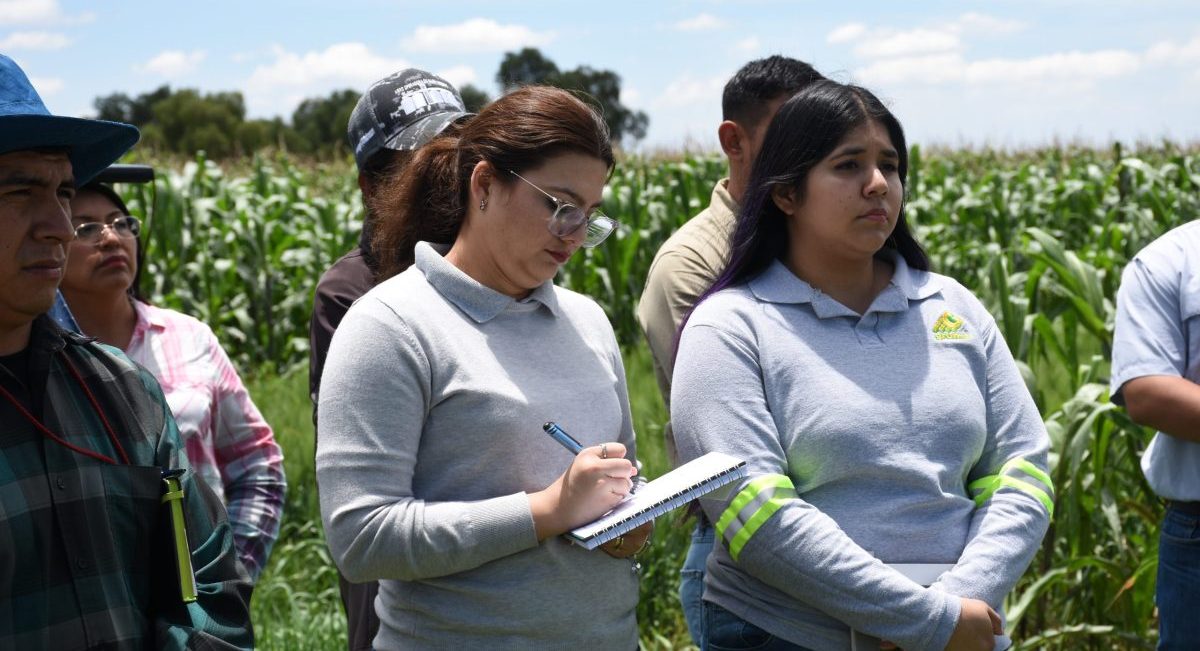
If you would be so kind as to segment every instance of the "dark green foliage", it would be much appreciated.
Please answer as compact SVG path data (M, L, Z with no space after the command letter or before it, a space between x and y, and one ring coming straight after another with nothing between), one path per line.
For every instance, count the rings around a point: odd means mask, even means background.
M644 112L633 110L620 103L620 77L614 71L594 69L586 65L564 71L534 48L525 48L520 51L506 53L497 73L496 80L503 93L523 85L544 84L578 92L586 100L599 110L609 127L613 141L619 143L626 139L637 141L644 137L648 126L649 118Z
M152 108L154 104L169 97L171 93L169 86L164 85L152 91L132 98L122 92L96 98L93 103L98 119L130 123L140 127L149 123L153 117Z
M620 142L627 138L634 141L641 140L645 135L649 120L645 112L629 109L620 102L620 78L616 73L606 70L595 70L587 66L581 66L573 70L563 72L551 80L551 84L562 88L581 92L594 99L609 126L614 141Z
M555 63L542 55L536 48L524 48L518 52L510 52L506 53L499 67L495 80L503 93L523 85L544 84L559 74L559 69Z
M331 152L336 153L350 153L346 135L349 118L361 94L359 91L347 89L333 92L327 97L310 98L303 101L293 113L292 126L299 140L309 153Z
M291 125L280 118L264 119L247 119L244 99L240 92L202 93L195 89L172 90L166 85L133 98L122 92L96 98L93 103L99 119L131 123L143 130L139 150L190 156L202 150L209 159L221 160L249 156L264 150L292 151L326 159L347 156L346 130L350 114L360 94L349 89L332 92L329 96L305 99L293 113Z
M468 112L476 113L493 100L486 92L471 84L467 84L458 89Z
M144 134L146 142L152 146L181 152L204 151L215 158L223 158L241 150L235 138L238 128L245 119L245 107L242 95L237 92L227 92L203 94L193 89L184 89L156 102L151 106L152 122L158 130Z

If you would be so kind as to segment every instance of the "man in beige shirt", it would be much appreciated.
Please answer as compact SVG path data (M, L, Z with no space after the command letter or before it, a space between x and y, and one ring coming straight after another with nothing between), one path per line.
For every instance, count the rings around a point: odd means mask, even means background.
M663 244L653 260L636 314L650 346L656 375L664 401L669 407L671 375L678 329L700 295L706 291L724 268L740 202L750 179L751 171L771 119L781 104L798 91L823 77L807 63L777 55L747 63L725 85L722 100L723 120L718 127L719 142L729 161L729 177L718 182L713 191L710 205L686 223ZM689 631L698 646L704 648L703 610L702 595L705 563L713 543L713 527L700 515L687 558L681 572L680 597ZM667 451L673 463L678 459L669 423L664 429Z

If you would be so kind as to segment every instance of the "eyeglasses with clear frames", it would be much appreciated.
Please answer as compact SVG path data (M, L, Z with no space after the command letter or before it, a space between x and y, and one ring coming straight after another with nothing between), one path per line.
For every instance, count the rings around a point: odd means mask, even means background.
M586 224L587 230L582 246L586 248L592 248L603 242L619 225L617 221L596 211L589 216L584 210L570 203L557 198L514 171L507 171L539 192L550 200L554 208L547 225L548 230L557 237L562 238L568 237Z
M140 232L140 222L133 216L124 216L114 219L111 223L91 222L81 224L75 228L75 239L83 243L95 244L101 241L103 234L107 229L111 228L119 238L128 239L136 238Z

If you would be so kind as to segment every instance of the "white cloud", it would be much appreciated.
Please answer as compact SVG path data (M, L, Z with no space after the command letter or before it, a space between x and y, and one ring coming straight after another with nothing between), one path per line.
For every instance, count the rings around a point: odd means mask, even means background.
M1092 52L1065 52L1023 59L993 59L972 62L967 66L965 80L969 83L1021 82L1051 80L1064 80L1099 79L1123 76L1136 72L1141 64L1140 58L1137 54L1124 50L1104 50Z
M896 85L916 82L933 85L963 82L966 64L961 55L954 53L913 57L895 58L876 62L854 71L855 82L869 85L876 84Z
M167 50L160 53L141 66L135 68L142 72L156 74L168 78L175 78L194 71L206 57L206 52L202 50L197 50L190 52L186 52L179 50Z
M625 84L620 90L619 100L621 104L631 108L639 108L642 97L640 91Z
M474 84L478 78L474 68L466 65L460 65L438 71L435 73L456 87L460 88L467 84Z
M1147 63L1158 65L1176 65L1200 62L1200 35L1185 43L1179 45L1173 41L1164 41L1156 43L1147 50L1145 57Z
M854 53L868 62L853 73L861 83L884 85L909 84L929 86L957 84L980 88L1001 85L1023 85L1028 89L1061 91L1093 88L1099 80L1131 76L1150 67L1184 67L1200 63L1200 33L1184 43L1168 40L1157 42L1144 50L1118 49L1055 52L1020 58L995 58L970 60L962 36L974 33L998 34L1026 29L1024 23L968 12L952 21L935 26L902 31L851 24L839 27L826 38L831 42L855 42Z
M0 25L15 24L24 24L51 21L61 16L61 11L56 0L0 0Z
M1026 26L1018 21L1003 19L979 13L966 13L951 21L904 30L881 27L869 27L861 23L850 23L837 27L827 35L826 40L830 44L854 43L853 53L861 58L872 59L915 57L950 52L961 52L965 50L963 39L967 35L991 35L1011 33L1022 29Z
M64 34L53 32L38 32L15 32L0 41L0 50L4 51L19 50L55 50L64 48L71 43L70 39Z
M258 65L241 87L247 102L248 113L254 116L289 115L304 98L325 95L334 90L345 88L364 90L372 83L394 72L412 66L407 60L379 55L372 52L363 43L352 42L332 45L321 51L294 53L277 46L271 48L271 63Z
M1024 22L1004 19L978 13L970 12L959 17L959 19L947 25L947 28L957 33L968 32L977 33L981 32L995 34L1007 34L1023 30L1026 26Z
M701 13L691 18L685 19L675 23L674 28L680 31L706 31L718 29L726 25L726 22L708 13Z
M31 77L30 82L42 97L51 96L56 94L61 91L64 86L64 82L61 78L53 77Z
M250 87L276 88L281 87L301 87L324 83L339 83L365 87L388 74L410 66L404 59L394 59L374 54L363 43L351 42L332 45L322 51L312 51L301 54L292 53L280 47L273 48L274 61L267 65L261 65L255 68L247 82Z
M95 19L95 13L87 12L71 16L64 14L57 0L0 0L0 25L33 24L77 24L89 22Z
M411 35L402 40L402 46L411 51L438 53L498 52L526 47L541 47L551 42L555 36L553 32L536 32L522 25L503 25L486 18L472 18L461 23L441 26L422 25L417 27Z
M685 75L670 82L663 91L653 102L655 108L667 108L697 105L712 106L719 106L721 94L729 75L722 75L699 79L694 78L689 75Z
M760 40L756 37L752 36L735 43L733 46L734 51L745 53L753 53L759 51L762 45Z
M1142 52L1125 49L1052 52L1035 56L980 59L972 60L968 55L964 36L976 34L990 35L1017 31L1026 28L1023 23L975 13L966 13L949 22L902 31L853 25L843 26L830 35L827 40L854 43L853 52L867 63L854 72L855 79L865 84L895 87L899 85L933 86L960 85L970 88L1021 87L1028 91L1080 91L1094 88L1100 80L1131 76L1150 63L1177 64L1200 61L1200 36L1184 44L1163 41Z
M913 30L889 33L883 32L873 35L854 48L855 55L865 58L899 57L961 50L961 42L957 34L951 31L925 28L919 28Z
M860 23L849 23L836 28L827 35L826 42L832 44L847 42L863 36L867 31L866 26Z
M972 85L1021 84L1041 82L1070 83L1089 83L1099 79L1129 75L1137 71L1141 64L1141 58L1135 53L1124 50L1103 50L1092 52L1066 52L1021 59L1007 58L967 61L959 53L949 53L882 60L855 71L856 78L864 83L889 85L911 83L933 85L960 83Z

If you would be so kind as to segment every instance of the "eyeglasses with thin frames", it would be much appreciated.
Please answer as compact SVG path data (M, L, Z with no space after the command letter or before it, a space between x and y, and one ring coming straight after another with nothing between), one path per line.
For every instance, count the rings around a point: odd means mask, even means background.
M553 205L553 212L547 224L548 230L557 237L564 238L578 231L578 229L586 225L587 230L582 246L586 248L592 248L603 242L619 225L617 221L596 211L589 216L584 210L569 202L557 198L514 171L508 169L509 173L521 180L545 196Z
M91 222L81 224L75 228L75 239L83 243L95 244L100 242L105 231L110 228L114 231L119 238L126 239L136 238L140 232L140 223L134 216L124 216L114 219L111 223Z

